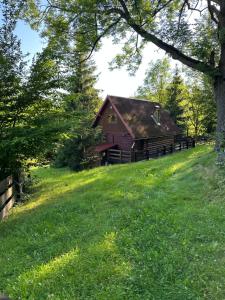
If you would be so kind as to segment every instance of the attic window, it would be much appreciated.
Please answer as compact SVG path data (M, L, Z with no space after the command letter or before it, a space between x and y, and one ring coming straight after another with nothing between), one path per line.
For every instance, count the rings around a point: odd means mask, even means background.
M153 114L152 117L158 126L159 124L160 126L160 113L159 108L157 105L156 109Z
M117 118L113 113L112 115L108 115L108 122L111 124L116 124L117 122Z

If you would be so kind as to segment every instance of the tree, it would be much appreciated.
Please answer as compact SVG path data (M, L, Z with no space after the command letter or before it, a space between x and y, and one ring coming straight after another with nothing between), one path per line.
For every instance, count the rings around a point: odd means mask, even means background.
M213 97L213 93L211 84L207 78L201 74L191 71L185 71L186 79L186 93L181 104L183 108L183 115L185 122L185 126L188 134L196 136L203 135L214 135L215 131L216 121L216 106Z
M199 87L195 85L190 88L189 93L186 97L183 102L184 110L185 125L186 125L187 135L191 135L197 137L204 133L204 129L203 122L205 116L204 113L205 113L204 108L203 94Z
M205 131L206 134L211 135L215 135L216 129L216 104L214 98L213 88L212 79L204 75L202 75L202 81L203 85L201 90L202 92L202 96L201 98L204 104L204 115L203 124Z
M198 72L192 71L184 68L181 76L177 67L174 71L169 64L165 63L168 60L157 60L155 64L152 64L150 68L146 73L146 77L143 85L138 88L137 95L161 103L163 107L169 111L175 123L181 128L186 131L186 134L196 136L204 134L212 135L215 131L216 117L215 104L213 96L211 83L207 77ZM165 82L161 85L160 77L166 78Z
M18 182L21 174L27 163L27 159L41 157L52 145L56 140L62 129L62 125L59 121L59 108L53 95L57 86L57 69L53 60L47 56L47 49L35 59L29 71L25 68L26 64L20 46L20 42L14 34L16 14L15 6L11 6L11 1L4 0L1 5L3 16L3 24L0 30L0 106L0 167L0 177L3 178L12 173Z
M167 99L167 95L166 88L168 84L171 79L171 73L169 59L167 58L163 58L165 59L159 59L154 63L150 63L148 70L146 72L143 86L141 86L137 89L137 93L135 94L139 97L142 97L149 100L158 102L163 105L165 105Z
M169 111L172 118L176 124L182 128L186 127L185 126L183 116L184 110L181 104L185 96L184 94L185 86L184 88L184 83L182 78L179 74L177 68L171 83L168 85L167 89L165 105L164 107Z
M37 1L33 0L25 3L24 8L30 7L30 15L33 19L31 23L35 26L40 19L40 14L45 23L45 34L53 34L58 35L67 34L68 38L77 34L84 36L84 49L92 52L103 36L112 35L117 43L121 38L126 41L123 48L125 55L123 55L125 63L132 63L136 64L140 63L141 52L144 44L151 42L163 50L174 59L178 60L185 65L193 69L201 72L212 78L217 109L217 131L216 148L219 153L218 159L221 163L225 158L225 80L225 2L222 0L169 0L135 1L131 0L105 1L82 0L78 2L70 0L66 1L54 1L48 0L45 8Z
M63 81L64 81L63 86L66 92L66 95L63 100L65 113L69 117L71 124L69 131L67 133L66 139L60 143L58 153L57 153L55 165L59 167L68 166L74 170L80 170L89 166L90 157L89 156L88 150L91 146L96 144L100 139L100 133L92 128L92 123L97 110L100 104L100 100L98 95L98 91L94 88L97 78L95 74L96 68L92 60L85 60L83 54L79 51L79 47L77 45L76 48L70 48L70 51L66 53L63 64L65 69Z
M184 85L183 81L181 77L178 73L178 68L176 68L174 77L172 73L173 71L168 58L162 58L164 59L159 59L154 63L150 64L145 77L143 85L138 88L137 91L136 96L151 100L160 103L163 107L169 111L175 123L182 127L184 126L182 117L183 111L181 106L181 102L183 98L183 93Z
M7 136L16 125L22 105L24 105L24 102L22 98L22 80L24 72L25 63L20 46L20 42L13 33L16 25L15 16L15 6L9 6L9 1L5 0L1 3L2 13L2 25L0 29L0 109L0 135L1 139L0 154L0 177L7 175L10 170L17 165L10 162L6 155L7 151L4 147L4 142L7 138Z
M7 0L2 2L2 14L3 18L2 20L3 24L0 28L0 109L0 132L6 127L14 127L18 117L18 112L20 109L19 105L21 101L22 83L22 79L24 71L25 64L24 57L20 48L20 42L13 33L16 25L15 16L15 12L14 7L9 7Z

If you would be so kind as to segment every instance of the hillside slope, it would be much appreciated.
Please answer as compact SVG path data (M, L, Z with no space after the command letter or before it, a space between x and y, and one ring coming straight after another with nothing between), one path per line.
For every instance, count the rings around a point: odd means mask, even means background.
M156 160L123 165L104 167L78 173L74 173L65 169L41 168L32 171L39 178L32 200L14 209L9 218L0 225L0 291L10 295L14 300L21 299L43 300L48 299L60 300L85 299L225 299L225 176L214 167L214 154L209 146L198 146L197 148L175 154Z

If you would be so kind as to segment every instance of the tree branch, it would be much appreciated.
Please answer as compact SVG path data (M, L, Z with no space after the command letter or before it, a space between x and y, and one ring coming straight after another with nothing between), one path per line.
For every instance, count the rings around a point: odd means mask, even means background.
M90 52L86 58L81 62L83 62L89 59L93 53L98 43L110 30L111 29L119 23L122 17L119 17L116 21L110 24L96 39L92 47Z
M218 9L213 5L211 4L211 0L207 0L208 5L208 9L212 20L217 24L219 23L219 13L220 13Z
M130 14L123 0L119 0L123 9L123 12L122 10L117 8L113 9L113 11L119 14L128 24L131 28L132 28L141 36L146 40L151 42L163 50L167 52L166 53L170 54L173 59L178 60L185 65L203 73L206 73L211 76L214 77L218 71L217 69L203 62L190 57L181 52L181 51L173 46L166 43L151 33L146 31L142 26L135 23L130 15Z
M213 2L219 5L221 5L221 0L210 0Z
M186 4L189 10L190 10L199 12L200 14L204 11L204 7L203 9L199 9L197 8L199 3L199 2L198 0L195 6L196 7L192 7L190 3L189 4L189 0L184 0L185 6Z
M162 5L163 6L156 8L158 9L155 9L152 15L155 16L162 10L167 6L173 1L175 0L168 0L167 2Z

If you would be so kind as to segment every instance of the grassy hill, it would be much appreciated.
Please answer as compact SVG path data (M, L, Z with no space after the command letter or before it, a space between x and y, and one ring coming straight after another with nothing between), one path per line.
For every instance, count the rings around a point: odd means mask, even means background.
M90 299L183 299L225 299L225 175L215 167L213 150L208 146L198 146L197 148L175 154L156 160L123 165L104 167L78 173L74 173L65 169L41 168L32 171L39 178L31 201L14 209L9 218L0 225L0 291L10 295L12 299L55 300Z

